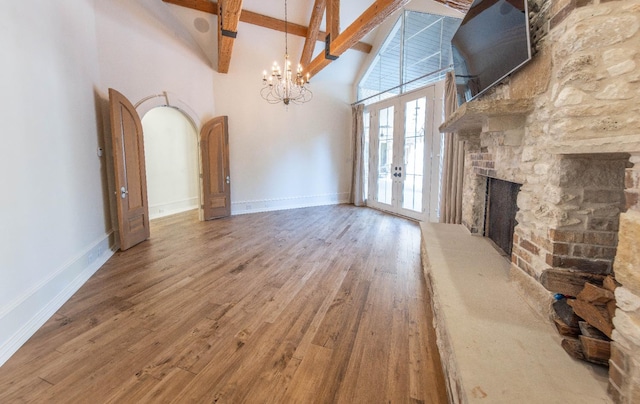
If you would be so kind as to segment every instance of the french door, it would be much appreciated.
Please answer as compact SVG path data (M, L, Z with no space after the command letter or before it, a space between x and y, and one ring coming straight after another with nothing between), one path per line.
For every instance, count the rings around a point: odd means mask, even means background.
M440 184L440 176L441 136L437 128L442 122L442 84L441 83L368 106L369 124L369 146L368 195L367 202L369 206L422 221L426 220L437 221Z

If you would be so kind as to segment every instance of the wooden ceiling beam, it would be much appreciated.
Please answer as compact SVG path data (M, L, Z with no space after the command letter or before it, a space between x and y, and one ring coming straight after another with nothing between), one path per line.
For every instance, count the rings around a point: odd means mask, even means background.
M385 20L389 16L407 4L411 0L378 0L366 10L348 27L338 36L332 41L331 48L331 54L338 55L342 54Z
M263 15L243 9L240 15L240 21L254 25L283 32L285 31L285 22L279 19ZM162 0L163 2L176 5L211 14L218 14L218 3L206 0ZM308 27L298 24L288 22L288 31L290 34L306 38L309 30ZM371 45L363 42L359 42L352 49L367 53L371 52L372 47ZM326 32L319 30L315 40L324 42L326 37Z
M240 21L266 28L282 32L285 32L285 21L246 10L243 10L240 19ZM287 24L287 30L289 34L292 34L297 36L306 37L308 32L308 28L302 25L289 22Z
M313 55L314 48L319 36L320 30L319 30L326 7L326 0L315 0L305 42L300 60L300 63L303 67L309 65L310 62Z
M377 0L366 10L348 27L344 31L331 41L330 48L330 55L335 56L340 56L347 50L357 43L366 35L380 24L389 16L409 2L411 0ZM324 53L316 57L305 70L310 76L314 76L332 61L326 58Z
M360 51L367 54L371 52L373 47L373 46L367 43L362 42L358 42L358 43L351 48L351 49L355 50Z
M220 0L217 12L218 18L218 73L228 73L234 43L237 33L237 28L239 23L242 7L242 0Z
M328 35L330 35L331 40L337 37L340 33L340 0L326 0L326 27Z

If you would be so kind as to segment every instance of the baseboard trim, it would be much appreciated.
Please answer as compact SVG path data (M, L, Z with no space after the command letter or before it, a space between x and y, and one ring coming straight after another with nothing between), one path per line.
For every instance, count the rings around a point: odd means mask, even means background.
M186 199L160 204L149 206L149 217L151 220L154 219L180 213L198 208L199 202L198 196Z
M232 202L231 207L231 214L236 215L263 212L283 210L317 206L332 205L348 203L349 199L349 192L344 193L322 194L318 195L304 196L258 200Z
M0 308L0 367L49 319L113 254L113 232L109 232L93 243L81 253L62 266L47 278L27 291L20 297L9 304Z

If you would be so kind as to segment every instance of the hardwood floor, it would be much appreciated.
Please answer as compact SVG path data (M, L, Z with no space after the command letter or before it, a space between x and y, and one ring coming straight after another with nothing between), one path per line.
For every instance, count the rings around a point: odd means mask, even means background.
M208 222L198 222L195 211L152 221L150 241L114 255L0 370L0 402L73 403L77 402L106 403L173 402L216 403L446 403L446 395L419 258L420 233L417 224L365 208L341 205L237 216Z

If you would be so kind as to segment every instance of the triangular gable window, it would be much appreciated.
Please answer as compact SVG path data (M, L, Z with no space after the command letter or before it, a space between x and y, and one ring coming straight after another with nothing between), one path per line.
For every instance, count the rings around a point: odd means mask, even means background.
M462 19L412 11L405 11L394 26L358 86L358 100L377 95L366 102L375 102L401 94L421 87L444 78L447 68L452 65L451 46L451 40ZM419 78L427 74L440 71L427 77Z

